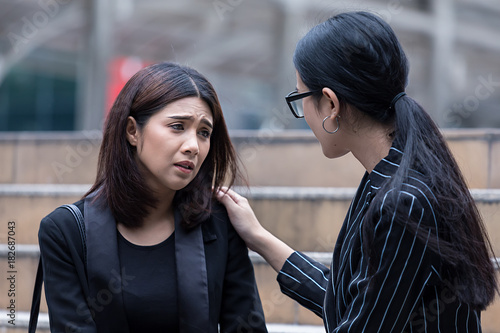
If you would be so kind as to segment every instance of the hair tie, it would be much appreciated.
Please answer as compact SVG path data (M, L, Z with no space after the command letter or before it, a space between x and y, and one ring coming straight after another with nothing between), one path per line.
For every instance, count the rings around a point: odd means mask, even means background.
M402 97L406 95L406 92L402 92L398 94L393 98L393 99L390 104L390 105L389 109L393 109L396 102Z

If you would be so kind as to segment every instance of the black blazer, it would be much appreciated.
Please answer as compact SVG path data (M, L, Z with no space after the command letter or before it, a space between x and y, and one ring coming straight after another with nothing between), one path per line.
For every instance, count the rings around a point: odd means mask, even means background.
M89 197L76 203L85 216L87 257L85 266L82 242L75 219L68 210L61 208L56 209L42 220L39 232L39 240L44 276L45 292L49 313L51 332L129 332L121 291L121 287L130 277L125 272L121 272L118 257L116 223L108 207L94 203ZM252 263L249 259L247 248L230 223L225 210L221 205L216 205L210 219L189 231L180 225L180 217L176 214L175 240L180 324L181 332L217 332L220 323L220 332L237 332L251 330L255 332L267 332L262 308L255 281Z

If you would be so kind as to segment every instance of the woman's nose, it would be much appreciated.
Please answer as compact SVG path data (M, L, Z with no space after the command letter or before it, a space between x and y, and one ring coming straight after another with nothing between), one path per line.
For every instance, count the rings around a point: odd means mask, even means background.
M199 149L198 140L196 133L192 134L190 133L186 135L186 139L183 144L182 149L183 152L187 154L191 154L196 155L199 153Z

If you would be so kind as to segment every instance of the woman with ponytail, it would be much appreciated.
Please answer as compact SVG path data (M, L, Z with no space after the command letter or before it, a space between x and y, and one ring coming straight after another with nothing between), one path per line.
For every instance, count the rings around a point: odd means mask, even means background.
M219 192L218 198L227 208L231 221L248 246L262 255L278 273L278 281L282 291L323 318L327 332L481 332L480 314L492 301L497 290L494 267L490 259L493 254L483 223L461 173L440 132L427 113L406 93L409 65L401 46L389 25L373 14L365 12L351 12L337 15L313 28L298 42L293 59L297 76L297 88L285 98L294 116L305 119L320 143L325 157L336 158L351 152L366 170L338 237L330 269L300 253L296 252L265 230L256 219L246 199L230 190Z

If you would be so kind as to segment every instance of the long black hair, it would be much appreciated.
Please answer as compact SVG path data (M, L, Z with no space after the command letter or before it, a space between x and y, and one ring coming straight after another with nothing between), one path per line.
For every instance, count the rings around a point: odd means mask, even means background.
M490 257L493 253L483 222L463 177L441 133L431 118L419 104L408 96L404 96L391 106L392 99L405 90L408 80L409 65L405 54L394 32L388 24L375 15L367 12L349 12L337 15L318 25L308 32L298 43L294 56L294 64L304 84L312 91L318 91L314 96L317 102L321 97L321 88L328 87L336 93L341 109L347 106L379 123L394 126L393 144L404 151L398 170L384 185L384 189L401 189L411 169L420 170L423 178L434 194L431 204L441 219L439 229L440 239L428 242L431 250L440 254L444 265L457 286L467 286L455 290L459 299L483 310L493 299L497 288L495 272ZM382 200L383 191L379 190L365 216L369 216ZM368 239L373 233L374 223L364 223L362 232ZM363 252L370 254L370 240L364 243ZM410 227L417 230L417 221L410 221ZM394 201L391 206L397 206Z
M97 175L94 184L84 197L96 192L96 199L100 199L108 205L117 221L129 227L136 227L141 225L149 210L156 205L159 200L146 184L135 160L136 148L131 145L126 138L126 126L129 115L135 119L139 128L143 128L151 117L172 102L189 97L198 97L208 104L213 116L214 126L210 139L210 150L197 175L186 187L176 192L173 204L179 209L185 225L192 227L206 220L210 216L213 193L224 184L231 186L240 173L235 152L229 136L220 104L216 93L212 85L204 76L194 69L169 62L163 62L151 65L138 71L126 84L115 101L107 117L99 155Z

